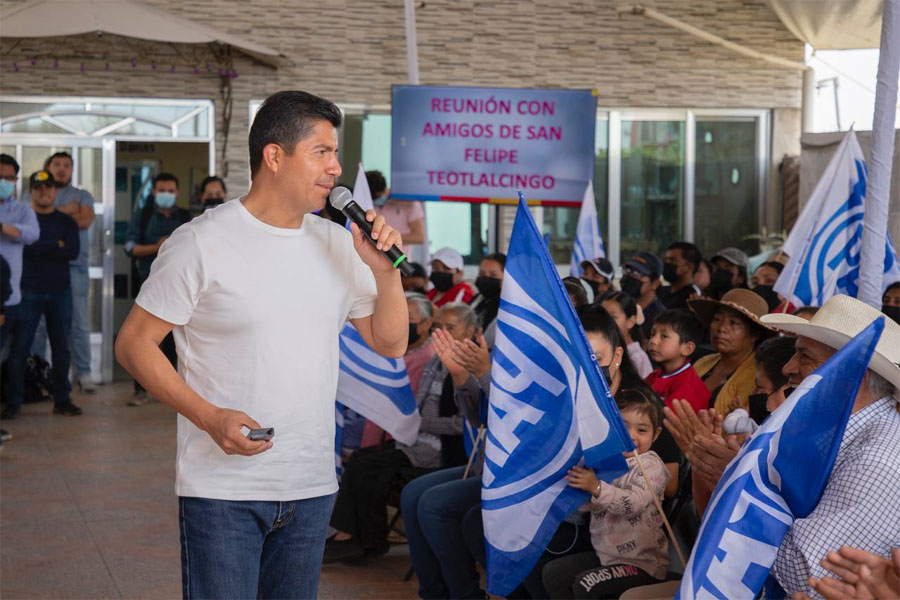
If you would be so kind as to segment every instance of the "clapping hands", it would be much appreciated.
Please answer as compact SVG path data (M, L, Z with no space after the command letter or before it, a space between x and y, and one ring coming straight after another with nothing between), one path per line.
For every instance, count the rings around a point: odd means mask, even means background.
M879 600L900 599L900 548L894 548L890 558L877 555L856 548L844 546L838 552L830 552L820 563L823 567L838 577L809 578L808 582L815 591L827 600ZM799 592L794 594L794 600L811 600L807 594Z

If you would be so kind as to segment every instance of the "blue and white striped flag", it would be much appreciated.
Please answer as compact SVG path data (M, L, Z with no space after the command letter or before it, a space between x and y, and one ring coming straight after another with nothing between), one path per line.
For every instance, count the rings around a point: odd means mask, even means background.
M376 353L367 345L353 325L348 322L341 331L339 340L340 360L337 394L337 402L353 410L376 424L402 443L410 445L416 441L421 420L410 384L404 360L387 358Z
M793 228L784 245L784 251L790 258L773 289L796 306L821 306L834 294L843 294L856 298L858 294L860 261L867 180L868 176L865 159L854 132L850 130L845 136ZM885 241L885 253L882 292L893 282L900 280L900 266L889 233Z
M581 262L588 260L605 257L604 245L600 234L592 181L589 181L581 206L573 248L573 253L570 266L570 275L579 278L582 274Z
M857 392L885 325L884 318L879 317L804 381L779 408L768 417L728 466L713 493L704 516L696 543L682 579L678 599L752 600L762 588L775 561L779 546L795 519L807 517L817 505L829 479Z
M596 470L598 478L609 482L628 470L622 453L634 448L576 314L521 193L511 238L503 281L495 346L492 355L492 382L487 420L486 458L483 475L482 508L487 556L487 587L491 594L506 596L527 576L562 520L590 498L588 493L569 487L564 478L568 469L582 461Z

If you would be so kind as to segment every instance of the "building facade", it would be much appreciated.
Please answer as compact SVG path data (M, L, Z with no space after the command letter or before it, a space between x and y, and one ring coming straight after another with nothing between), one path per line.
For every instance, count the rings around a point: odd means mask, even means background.
M94 226L97 340L108 347L121 310L100 308L104 295L119 295L123 308L129 299L114 276L128 270L120 249L109 241L135 206L147 176L156 170L176 171L183 180L179 203L189 205L192 189L208 172L224 176L232 196L244 193L249 185L247 134L256 107L270 92L299 88L336 101L348 115L341 139L345 181L353 182L358 163L390 173L390 85L409 82L403 1L327 0L321 3L224 0L143 0L159 10L278 50L285 60L276 69L230 47L169 44L90 34L68 38L24 39L5 29L1 40L0 144L5 152L18 153L27 171L53 148L86 148L80 183L91 188L105 217ZM799 155L802 73L748 58L637 14L616 12L623 3L610 0L428 0L416 6L419 74L422 84L506 87L594 89L598 97L595 191L605 243L615 261L639 249L659 249L675 239L692 238L708 253L728 244L756 248L740 239L761 229L779 230L782 218L778 165L785 154ZM802 63L805 49L762 0L658 0L647 4L670 16L755 50ZM513 211L491 207L433 203L427 207L431 246L455 245L474 262L487 250L504 250ZM537 211L558 264L567 264L578 211L546 208ZM16 10L23 0L4 0L2 11ZM135 122L121 125L121 110L135 115Z

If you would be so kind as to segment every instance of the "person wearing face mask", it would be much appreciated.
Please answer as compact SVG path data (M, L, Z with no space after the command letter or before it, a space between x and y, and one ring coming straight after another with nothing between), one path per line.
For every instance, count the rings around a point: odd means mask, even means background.
M728 247L720 250L711 259L713 269L709 286L705 291L706 295L719 300L729 290L737 288L747 288L749 259L746 253L734 247Z
M17 307L17 315L11 328L8 393L4 395L7 405L0 418L15 419L24 399L26 363L38 323L42 317L46 320L52 355L52 384L54 404L53 413L71 416L82 415L82 410L71 402L69 376L72 309L69 262L78 257L80 245L77 222L54 207L57 184L50 172L40 170L31 175L29 182L33 208L40 227L40 237L24 248L21 284L21 301Z
M486 256L480 263L478 276L474 284L479 293L470 304L479 319L480 326L489 347L493 347L496 333L496 317L499 309L500 295L506 259L506 255L502 253L496 253Z
M403 357L413 396L417 393L419 384L426 365L435 355L435 349L432 342L431 333L434 322L434 305L421 293L405 291L409 320L409 333L407 351ZM366 419L363 426L360 447L365 448L385 443L393 438L371 420Z
M443 247L434 254L430 279L434 287L427 292L427 297L439 308L448 303L455 302L470 303L473 299L475 294L471 287L463 279L463 257L457 250L447 247Z
M23 248L37 240L40 233L37 217L30 204L19 201L16 197L16 183L19 171L19 165L13 157L7 154L0 154L0 254L8 263L10 272L9 289L4 291L4 296L8 290L8 296L4 303L4 312L6 321L13 321L16 313L15 306L19 304L21 299L20 283L22 274ZM0 348L2 348L9 325L5 324L0 329L3 333L0 337Z
M898 324L900 324L900 282L894 282L887 287L884 292L882 302L882 312Z
M666 249L663 259L663 276L669 285L661 287L656 294L667 309L687 309L687 301L693 297L699 297L702 292L694 283L695 276L702 262L702 255L697 246L689 242L675 242Z
M662 402L636 371L630 360L617 324L600 303L580 306L576 312L585 331L588 341L612 393L616 399L622 394L637 393L653 403L656 409L662 410ZM516 597L546 598L550 597L542 582L543 567L551 561L583 552L592 551L590 531L583 521L583 513L576 512L560 524L545 550L517 591ZM665 465L671 487L667 486L665 496L671 496L677 490L678 474L678 465L681 455L671 435L665 429L650 447L662 460ZM464 534L467 546L472 555L483 567L486 563L483 530L480 514L480 504L471 509L463 520ZM427 596L422 593L422 597L448 597L436 595ZM475 597L471 596L449 596L454 597Z
M612 288L612 281L615 275L615 270L611 262L605 258L601 257L590 260L586 260L581 263L582 273L581 279L587 282L590 286L593 292L593 298L590 303L601 302L614 292Z
M795 337L774 337L763 341L755 351L755 358L757 367L754 393L749 396L748 400L750 417L759 425L772 412L782 404L793 391L793 387L783 369L792 358L795 353Z
M202 205L202 212L224 203L226 198L227 191L225 183L220 177L214 176L208 176L200 183L200 197Z
M653 323L656 317L667 308L658 298L657 292L661 284L661 279L663 264L655 254L648 252L639 252L631 257L623 266L623 274L620 284L621 290L633 298L642 309L644 316L644 321L641 327L645 340L650 338Z
M768 261L761 264L753 273L751 277L750 286L752 290L766 300L770 312L774 311L777 307L781 304L782 300L773 288L785 266L781 263L773 261Z
M133 259L137 277L133 284L135 292L150 275L151 266L163 244L178 227L190 220L190 216L186 210L175 205L178 192L178 179L170 173L159 173L154 180L152 200L134 213L126 236L125 253ZM177 358L174 339L171 331L164 339L160 347L174 367L177 363ZM134 384L135 394L128 402L128 406L139 406L145 404L148 400L145 389L135 379Z

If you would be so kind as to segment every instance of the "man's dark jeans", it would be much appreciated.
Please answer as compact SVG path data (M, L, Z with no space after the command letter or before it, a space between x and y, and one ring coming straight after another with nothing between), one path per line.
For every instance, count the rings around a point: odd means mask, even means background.
M332 508L334 495L292 501L234 501L184 497L179 498L182 559L183 596L187 599L316 598L328 521Z
M8 308L6 315L11 343L8 361L8 372L7 403L11 406L20 406L24 398L24 384L27 360L39 320L43 316L46 322L49 341L51 346L52 368L51 382L55 405L62 405L70 402L71 385L69 379L70 357L70 340L73 308L71 291L68 287L59 293L38 293L22 290L22 299L18 305Z

